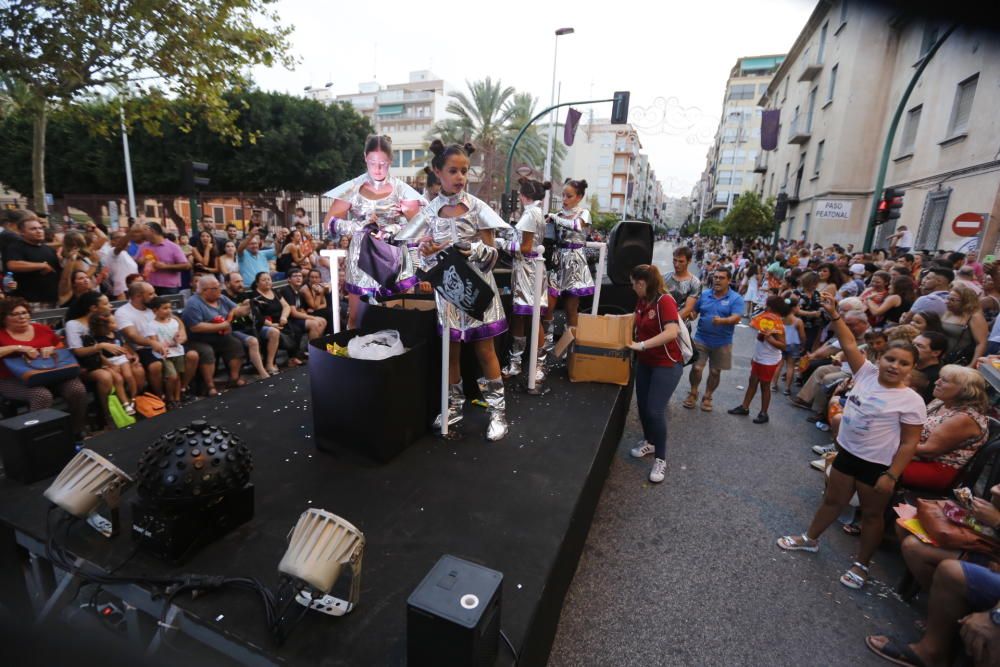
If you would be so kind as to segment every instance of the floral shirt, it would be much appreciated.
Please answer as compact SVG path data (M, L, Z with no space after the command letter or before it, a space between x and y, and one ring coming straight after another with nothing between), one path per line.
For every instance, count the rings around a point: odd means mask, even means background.
M956 469L962 469L988 438L988 424L987 417L969 407L949 408L945 407L942 401L936 399L927 406L927 418L922 428L920 442L926 442L933 430L939 427L941 423L958 414L965 414L976 422L980 429L980 435L969 438L957 448L934 459L935 461Z

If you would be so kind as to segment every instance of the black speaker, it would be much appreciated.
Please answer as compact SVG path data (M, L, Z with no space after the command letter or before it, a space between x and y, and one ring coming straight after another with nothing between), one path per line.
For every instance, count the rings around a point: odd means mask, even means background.
M51 409L44 409L18 415L0 422L0 452L7 477L24 483L30 483L57 475L75 454L75 445L69 413Z
M637 221L624 221L619 223L611 230L608 240L608 276L613 284L622 285L630 284L630 272L636 265L652 263L653 254L654 232L652 225L648 223Z
M493 667L498 657L500 633L502 573L449 555L443 555L407 600L407 667Z

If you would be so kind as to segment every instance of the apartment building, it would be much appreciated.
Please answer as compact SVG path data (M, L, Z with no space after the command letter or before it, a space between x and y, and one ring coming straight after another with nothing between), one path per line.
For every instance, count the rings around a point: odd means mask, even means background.
M562 162L561 171L564 177L587 180L589 185L587 198L596 197L600 212L614 213L630 219L644 219L654 222L661 213L663 190L646 154L641 152L642 147L637 130L630 124L612 125L609 120L593 120L579 126L572 146L567 148L567 153Z
M377 133L392 137L394 153L392 168L393 175L417 186L423 186L423 175L422 170L429 162L426 136L436 121L446 119L447 93L451 90L442 80L429 70L412 71L407 82L383 86L377 82L360 83L358 93L332 95L327 88L307 89L306 95L326 103L347 102L371 121Z
M765 108L780 110L778 145L758 159L756 188L766 197L784 191L789 197L788 217L781 230L782 236L820 243L863 243L874 200L881 194L872 192L892 119L908 86L934 44L953 26L894 8L848 0L821 0L760 101ZM905 190L901 219L877 229L875 248L900 224L915 232L916 247L958 249L979 242L992 251L1000 234L1000 162L996 151L1000 141L1000 119L995 112L1000 104L1000 45L991 33L958 25L929 60L904 106L888 155L885 186ZM975 240L956 235L951 227L956 216L963 213L981 213L991 222Z
M706 184L702 212L705 217L718 218L725 217L738 195L754 188L753 172L760 149L761 111L756 102L765 92L773 76L786 57L780 54L740 58L732 68L726 86L722 115L713 145L708 153L702 179Z

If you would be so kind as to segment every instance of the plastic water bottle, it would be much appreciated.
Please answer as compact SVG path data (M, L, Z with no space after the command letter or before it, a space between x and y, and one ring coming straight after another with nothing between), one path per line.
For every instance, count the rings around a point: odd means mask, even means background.
M2 284L3 286L3 290L6 292L10 290L12 285L16 283L12 272L8 272L4 275Z

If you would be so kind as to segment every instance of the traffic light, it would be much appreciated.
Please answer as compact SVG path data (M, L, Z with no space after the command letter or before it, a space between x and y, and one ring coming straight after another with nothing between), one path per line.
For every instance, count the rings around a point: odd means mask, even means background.
M876 211L875 222L878 225L900 218L905 192L895 188L884 189Z
M774 221L778 223L782 222L786 219L788 206L788 197L786 193L782 192L777 195L774 211Z
M615 125L620 124L626 124L628 121L629 99L631 94L627 91L616 91L613 97L613 107L611 119L611 124Z
M211 180L207 177L208 167L208 163L192 161L184 163L183 189L185 193L193 193L209 185Z

